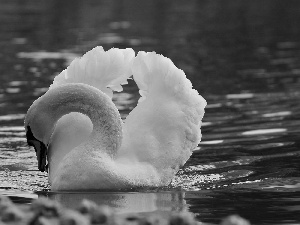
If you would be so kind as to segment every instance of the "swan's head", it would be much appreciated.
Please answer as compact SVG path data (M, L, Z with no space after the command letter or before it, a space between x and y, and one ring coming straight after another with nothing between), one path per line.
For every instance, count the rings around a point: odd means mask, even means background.
M108 96L99 90L87 84L81 84L66 84L50 89L42 96L33 103L29 109L25 118L25 129L28 144L34 147L37 155L38 163L38 167L40 171L47 171L46 161L53 162L53 153L62 152L66 153L70 146L69 143L58 148L54 149L52 145L59 144L55 138L57 133L56 127L61 127L62 123L58 122L62 117L72 112L79 113L86 115L92 123L92 130L87 139L81 138L85 136L81 133L78 140L83 141L79 144L85 145L84 149L92 150L96 146L104 151L113 158L121 145L122 137L122 123L119 112L114 104ZM76 123L70 125L77 129ZM79 147L77 141L74 147ZM87 123L82 124L87 128ZM82 129L76 131L82 132ZM69 139L65 139L67 143ZM79 122L85 122L81 120ZM90 129L84 129L85 131Z
M38 169L43 172L47 171L47 151L49 144L51 135L52 135L54 128L51 124L51 119L47 113L43 113L43 103L39 97L32 105L29 109L25 118L24 126L25 126L26 137L28 145L33 146L36 152L38 163Z

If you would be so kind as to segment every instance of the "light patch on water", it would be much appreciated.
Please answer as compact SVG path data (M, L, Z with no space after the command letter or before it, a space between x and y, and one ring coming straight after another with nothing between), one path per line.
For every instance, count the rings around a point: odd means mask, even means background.
M25 130L23 126L2 126L4 127L0 127L0 135L9 136L25 136Z
M271 117L286 116L288 116L292 114L290 111L280 111L282 112L269 113L263 114L262 117L267 117L265 118Z
M200 144L207 145L212 145L219 144L224 142L224 140L213 140L209 141L201 141Z
M254 94L252 93L241 93L239 94L230 94L226 95L226 98L229 99L249 99L254 97Z
M227 179L225 180L234 179L234 180L240 178L247 177L255 172L248 170L230 170L221 174ZM234 182L233 184L235 184Z
M236 185L245 185L243 184L249 185L257 183L260 183L264 180L259 179L257 180L245 181L237 182L239 183L234 182L231 184Z
M263 187L263 189L267 189L282 188L292 189L296 189L300 188L300 183L296 183L298 184L288 184L276 185L272 185L265 187Z
M143 44L141 43L143 42L139 39L135 38L132 38L128 39L128 41L129 45L136 46Z
M222 107L222 104L220 103L216 103L214 104L209 104L204 108L218 108Z
M212 183L219 180L223 179L223 176L219 174L206 174L202 175L202 174L195 173L193 174L187 174L189 175L184 174L179 176L176 176L172 181L170 185L172 187L180 187L187 191L190 190L195 191L202 190L201 184L202 185Z
M117 22L113 22L109 23L109 27L112 29L128 29L131 25L132 24L128 21L115 21Z
M287 131L287 129L283 128L274 128L272 129L261 129L253 130L242 132L242 135L246 135L244 136L251 135L260 135L267 134L278 133L282 133Z
M11 94L18 93L22 90L19 88L6 88L6 92Z
M232 162L233 165L248 165L252 163L257 160L255 157L247 158L249 157L244 157L244 158L233 161Z
M67 62L65 63L68 65L77 57L79 57L79 55L74 53L66 52L51 52L43 51L39 51L37 52L19 52L17 55L18 58L26 58L34 60L32 61L40 62L41 60L48 59L66 59Z
M296 142L283 142L281 143L276 142L272 143L268 143L260 144L255 144L251 146L249 146L248 145L247 150L262 150L270 148L276 148L286 146L292 145Z
M212 125L212 122L202 122L201 126L204 127L204 126L208 126Z
M24 131L24 127L22 126L2 126L4 127L0 127L0 131L12 131L23 132Z
M0 155L0 170L6 169L11 170L37 170L37 161L36 154L32 147L24 146L25 147L11 148L7 148L0 149L1 154Z
M115 33L104 33L106 34L102 34L98 39L98 42L102 44L111 44L122 43L124 42L124 38L120 36Z
M25 132L16 132L18 133L14 132L0 132L0 135L11 136L25 136Z
M203 171L211 169L215 169L217 167L214 165L197 165L195 166L190 166L185 168L184 171L188 172L199 171Z
M5 143L20 142L26 142L26 138L22 137L23 138L19 137L8 137L6 138L1 138L0 141L1 144Z
M281 49L293 49L298 47L298 43L296 42L288 41L284 41L286 42L279 42L277 43L277 47Z
M27 83L26 81L12 81L8 83L10 85L8 86L15 87L20 86Z
M27 42L27 38L21 37L16 37L14 38L10 41L14 44L20 45L28 43Z
M25 114L8 114L10 115L6 115L0 116L0 121L7 121L14 120L23 119L25 118Z
M0 188L3 188L12 190L17 189L15 190L28 191L39 191L43 189L49 189L48 176L48 174L37 171L11 171L7 170L5 171L0 171Z

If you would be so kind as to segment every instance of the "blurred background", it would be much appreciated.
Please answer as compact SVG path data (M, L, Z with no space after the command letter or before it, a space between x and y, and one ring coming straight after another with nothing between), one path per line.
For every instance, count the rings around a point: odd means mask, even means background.
M228 214L237 213L247 218L255 224L299 224L300 198L300 148L300 19L300 1L294 0L191 0L187 1L173 0L25 0L0 0L0 193L11 196L16 201L32 198L34 191L48 191L47 174L37 172L35 153L26 144L23 120L27 110L34 100L48 90L54 76L61 72L74 58L99 45L107 50L113 47L122 48L132 48L136 51L155 51L171 59L178 68L184 70L194 87L208 102L202 128L203 140L185 166L181 169L167 191L183 190L185 206L201 221L215 223ZM134 83L130 82L122 93L114 95L114 100L124 119L139 99L138 90Z

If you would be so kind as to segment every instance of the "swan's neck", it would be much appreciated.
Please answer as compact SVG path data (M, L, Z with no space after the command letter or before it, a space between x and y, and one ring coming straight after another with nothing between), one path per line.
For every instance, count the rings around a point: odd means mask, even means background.
M33 104L34 106L32 110L33 117L31 127L35 136L48 145L56 124L61 117L72 112L78 112L87 115L90 119L93 125L93 127L90 137L79 146L86 151L102 151L112 157L116 155L117 150L121 144L122 134L122 124L119 113L112 101L107 95L97 89L85 84L66 84L50 90L47 92ZM55 156L55 152L51 153ZM50 150L55 151L55 149ZM51 159L49 161L51 164Z

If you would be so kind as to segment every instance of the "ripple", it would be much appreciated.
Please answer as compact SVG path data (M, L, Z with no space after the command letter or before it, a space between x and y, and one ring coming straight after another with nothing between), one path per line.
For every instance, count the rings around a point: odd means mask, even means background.
M18 133L14 132L0 132L0 135L11 136L25 136L25 132L16 132Z
M209 104L204 108L209 109L219 108L223 106L222 105L221 103L216 103L214 104Z
M22 126L2 126L4 127L0 127L0 131L20 131L18 132L22 131L23 132L24 131L24 127Z
M271 117L284 116L288 116L292 114L290 111L280 111L282 112L269 113L263 114L262 117L268 117L266 118Z
M201 127L208 126L210 126L214 123L210 122L202 122Z
M45 173L45 174L38 171L11 171L8 170L4 171L0 171L0 188L5 189L12 189L24 191L35 191L40 190L45 188L49 188L48 179L48 174Z
M14 120L23 119L25 118L25 114L8 114L10 115L6 115L0 116L0 121L7 121Z
M26 81L12 81L8 83L8 85L13 87L20 86L24 84L28 84L27 83Z
M226 98L229 99L249 99L254 97L254 94L252 93L241 93L239 94L230 94L226 95Z
M203 141L199 144L202 145L211 145L220 144L224 142L224 140L213 140L209 141Z
M287 131L287 129L283 128L274 128L272 129L261 129L253 130L242 132L242 135L248 136L246 135L257 135L266 134L279 133L283 133Z
M288 184L276 185L272 185L268 187L264 187L264 189L270 189L277 188L281 188L296 189L294 188L299 189L300 187L300 183L299 183L292 185Z
M22 90L19 88L6 88L6 92L12 94L18 93Z
M190 172L203 171L211 169L215 169L216 167L217 166L210 164L212 165L201 165L189 166L185 168L184 169L185 172Z
M21 52L17 53L17 57L20 58L26 58L31 59L37 62L39 62L44 59L66 59L66 64L68 64L73 61L77 56L78 58L78 54L66 52L51 52L43 51L40 51L36 52Z
M22 138L20 137L10 137L6 138L1 138L0 141L1 145L2 143L6 143L7 145L7 143L18 142L25 142L26 140L23 136Z
M208 188L208 189L212 188L206 185L209 184L210 184L220 180L223 179L223 176L219 174L199 174L196 173L192 174L185 174L176 176L172 181L170 185L170 187L175 187L173 188L180 187L187 191L196 191L201 190L204 188Z
M227 181L230 180L234 180L240 178L247 177L254 173L253 171L247 170L230 170L232 171L228 171L221 174ZM232 182L232 184L237 184L234 182Z
M258 144L251 146L247 147L247 150L261 150L273 148L281 148L285 146L290 146L294 144L294 142L283 142L281 143L270 143Z

